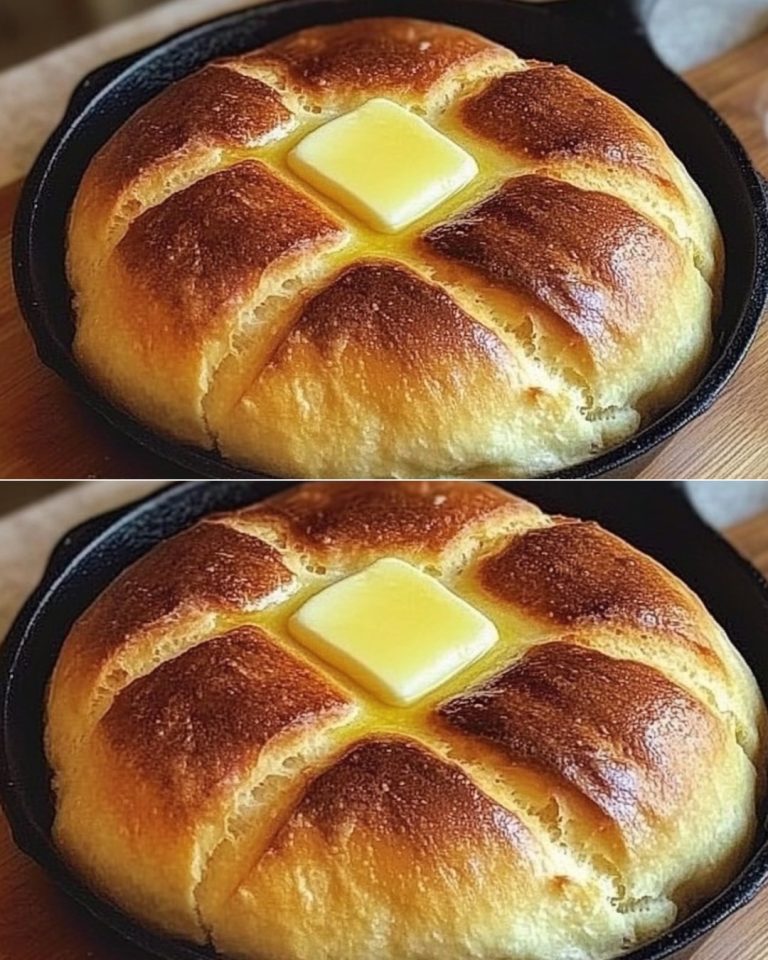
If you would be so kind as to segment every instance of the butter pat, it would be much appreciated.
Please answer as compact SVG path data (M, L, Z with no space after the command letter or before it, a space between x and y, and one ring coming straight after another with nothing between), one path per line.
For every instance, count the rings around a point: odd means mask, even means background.
M319 191L337 202L373 228L388 233L400 231L429 212L469 183L478 173L477 163L466 151L411 112L387 99L377 98L369 101L359 108L328 123L308 135L288 156L288 164L294 172Z
M499 639L496 627L491 621L436 580L403 561L388 558L377 561L366 569L329 587L309 600L290 620L289 629L299 642L385 702L396 705L406 705L423 697L486 652Z

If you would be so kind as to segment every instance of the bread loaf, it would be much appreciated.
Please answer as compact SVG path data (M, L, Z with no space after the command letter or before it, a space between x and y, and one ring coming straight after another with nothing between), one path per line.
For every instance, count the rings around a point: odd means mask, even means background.
M766 760L766 714L758 686L743 660L696 596L666 569L593 523L549 515L489 484L404 482L301 485L237 512L210 517L158 546L112 582L66 637L50 686L45 734L57 801L54 837L64 856L94 889L152 928L249 960L601 960L655 937L728 885L753 845ZM407 708L389 706L296 641L287 627L289 617L319 591L383 557L398 558L438 579L493 622L500 636L495 648ZM398 622L392 615L392 645L397 648Z
M135 114L94 157L80 185L71 215L68 263L77 319L74 352L85 373L112 401L169 438L213 450L256 471L292 477L532 476L582 462L631 436L691 390L707 363L723 277L723 247L717 224L707 200L656 131L630 109L563 66L528 61L473 33L445 24L382 18L308 29L244 56L219 61L171 86ZM481 170L469 185L410 226L390 236L371 228L290 171L287 154L313 130L375 98L385 98L411 110L468 152ZM409 168L409 145L402 144L402 168Z

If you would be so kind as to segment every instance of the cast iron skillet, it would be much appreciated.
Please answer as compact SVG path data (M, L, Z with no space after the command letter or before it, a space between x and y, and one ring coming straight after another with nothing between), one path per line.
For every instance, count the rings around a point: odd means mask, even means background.
M18 616L0 652L0 796L17 845L42 866L84 908L115 931L164 960L211 960L212 951L154 935L84 888L59 858L49 836L53 813L48 770L41 744L45 689L63 638L74 621L116 575L160 540L179 531L210 511L233 508L262 498L291 484L273 481L215 483L198 481L175 485L140 502L85 523L68 534L55 549L42 580ZM539 503L547 511L596 519L664 563L697 591L747 659L768 696L768 583L693 512L681 487L663 483L625 484L554 483L520 482L501 484ZM753 860L730 887L698 913L659 940L625 956L624 960L686 960L713 928L754 897L768 877L768 833L763 828Z
M73 321L70 290L65 277L65 239L67 214L82 175L95 151L142 105L173 81L178 80L214 57L245 51L306 26L368 15L402 15L445 20L479 31L527 57L564 62L632 105L661 131L710 198L725 235L728 267L724 305L716 327L716 345L708 370L697 388L676 408L618 448L560 474L565 477L634 476L673 434L711 405L742 360L754 336L768 293L768 204L761 179L731 131L682 81L663 66L649 45L639 20L640 9L647 10L654 0L564 0L558 3L534 4L510 0L279 0L213 21L102 68L85 79L76 92L63 121L44 148L26 182L14 226L13 265L18 298L42 361L71 383L84 399L118 428L159 455L203 476L231 478L256 476L213 454L187 447L161 437L106 401L88 384L71 357Z

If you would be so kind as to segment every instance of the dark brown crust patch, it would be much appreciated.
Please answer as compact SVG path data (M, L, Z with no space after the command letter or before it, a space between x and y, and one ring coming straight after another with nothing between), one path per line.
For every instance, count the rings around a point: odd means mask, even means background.
M446 762L414 742L405 739L387 738L362 741L309 785L303 799L284 828L278 833L268 852L278 854L294 832L310 825L319 831L329 845L348 842L359 831L366 845L381 843L388 846L405 846L415 854L427 858L437 850L476 848L487 843L508 844L524 848L529 842L528 831L517 816L492 801L456 765Z
M292 538L323 555L361 547L379 550L410 548L420 551L438 551L446 547L473 524L495 516L501 524L509 516L540 516L538 508L489 484L465 482L318 482L292 488L241 514L245 518L276 519L281 526L287 526Z
M331 284L309 301L290 333L270 361L270 365L290 364L292 351L297 344L309 342L327 359L336 359L351 347L376 359L388 354L414 376L434 364L436 359L453 358L458 363L479 357L489 362L503 364L508 351L503 342L488 328L471 317L440 287L428 282L406 268L387 262L354 265L342 272Z
M224 68L209 66L199 72L169 87L135 114L94 158L92 172L101 181L121 190L135 179L170 158L180 159L199 150L255 146L292 119L292 114L285 106L277 93L261 81Z
M494 598L521 608L526 614L565 627L593 624L625 625L646 631L685 634L695 631L698 613L693 601L653 562L593 522L565 521L552 526L529 531L515 538L500 552L483 560L478 573L481 586Z
M425 241L436 252L475 270L484 280L501 289L531 297L597 356L609 354L643 323L651 319L661 291L668 289L682 268L682 253L667 235L623 201L603 193L583 190L563 182L536 175L528 175L509 180L497 194L460 216L426 234Z
M116 250L125 266L153 297L167 304L183 336L195 330L208 329L222 307L235 305L246 295L257 288L264 271L289 254L310 253L322 243L342 239L345 230L330 215L258 162L248 161L210 175L144 213L132 225Z
M135 775L157 786L171 805L193 811L221 785L253 767L262 749L274 738L292 729L322 727L322 720L343 715L349 702L314 672L277 647L263 631L252 627L242 627L202 644L157 667L152 673L132 683L118 695L100 727L118 757L131 767Z
M665 175L658 161L659 142L624 105L566 67L541 64L524 71L514 72L493 80L483 92L463 103L461 114L464 123L473 132L487 138L505 149L538 161L553 160L597 160L607 164L645 170L659 176Z
M294 581L294 576L284 565L278 552L261 540L218 523L203 522L176 536L162 542L113 582L77 623L72 639L100 661L105 660L139 631L170 616L179 616L195 609L219 612L237 612L264 599L281 587L288 588Z
M402 91L408 95L425 92L452 70L500 48L478 35L465 30L420 20L395 18L372 18L307 29L280 40L245 58L245 62L274 64L284 69L296 84L316 94L334 96L348 92Z
M495 745L509 762L544 772L569 785L619 825L632 829L661 820L694 788L703 766L723 742L723 730L703 706L655 669L635 662L616 659L572 644L556 642L536 648L511 668L480 688L441 707L440 715L460 731Z

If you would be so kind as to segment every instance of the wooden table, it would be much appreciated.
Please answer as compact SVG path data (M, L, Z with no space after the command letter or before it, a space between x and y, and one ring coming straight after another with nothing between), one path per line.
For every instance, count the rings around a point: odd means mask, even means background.
M0 813L0 960L109 960L150 960L145 954L127 945L87 916L61 893L38 867L13 847L6 821ZM768 956L768 889L753 903L725 924L697 951L694 960L766 960ZM728 538L768 576L768 513L728 531Z
M768 325L764 322L750 353L725 392L711 410L684 430L642 474L643 478L700 479L745 479L768 478ZM759 169L768 176L768 139L765 125L768 114L768 32L713 62L689 73L687 81L722 114L741 138Z
M66 385L38 362L14 298L10 274L10 229L20 184L0 189L0 477L33 478L179 477L180 469L155 458L109 427L79 401ZM649 478L768 478L768 329L766 325L736 378L712 410L682 432L642 476ZM768 175L768 144L756 110L762 88L768 84L768 32L714 62L691 73L688 79L732 124L763 171Z
M0 190L0 478L104 478L177 477L178 469L152 456L110 427L80 401L64 382L39 362L14 297L11 273L10 231L20 183Z

